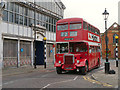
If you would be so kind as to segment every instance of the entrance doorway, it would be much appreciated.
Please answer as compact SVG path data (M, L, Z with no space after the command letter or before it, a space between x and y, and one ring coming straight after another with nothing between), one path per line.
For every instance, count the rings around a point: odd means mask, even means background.
M44 46L43 41L36 41L36 65L44 65Z

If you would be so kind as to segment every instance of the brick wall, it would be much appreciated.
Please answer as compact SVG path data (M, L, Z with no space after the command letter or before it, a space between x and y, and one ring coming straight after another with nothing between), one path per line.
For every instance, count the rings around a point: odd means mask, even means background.
M108 58L111 59L115 59L115 51L116 45L117 44L113 43L113 35L115 34L119 35L117 36L120 37L120 31L119 27L120 27L117 23L114 23L108 30L107 32L108 40L109 38L108 43L109 54ZM102 58L106 58L106 53L105 55L106 47L105 36L105 32L102 36L101 34L102 49ZM118 56L120 59L120 39L118 39L118 43L119 47L118 45L118 50L119 56ZM114 26L117 25L116 27Z

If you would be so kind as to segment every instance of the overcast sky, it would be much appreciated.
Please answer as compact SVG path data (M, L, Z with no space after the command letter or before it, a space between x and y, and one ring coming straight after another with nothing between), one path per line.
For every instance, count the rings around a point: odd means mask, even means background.
M114 22L117 22L118 24L118 3L120 0L61 0L64 4L66 7L65 11L64 12L64 18L79 17L85 19L86 21L100 29L101 34L102 33L105 31L104 27L105 29L104 18L102 14L104 11L106 7L109 14L107 27L109 28Z

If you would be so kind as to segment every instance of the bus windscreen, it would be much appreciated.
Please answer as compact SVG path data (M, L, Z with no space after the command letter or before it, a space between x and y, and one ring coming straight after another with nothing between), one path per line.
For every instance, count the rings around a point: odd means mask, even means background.
M68 43L57 43L57 53L68 53Z

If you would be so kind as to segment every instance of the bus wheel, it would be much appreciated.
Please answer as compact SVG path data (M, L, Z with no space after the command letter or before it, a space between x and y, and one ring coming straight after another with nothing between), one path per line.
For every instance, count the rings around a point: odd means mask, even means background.
M82 75L86 75L88 71L88 63L86 62L85 66L81 68L81 71Z
M62 70L61 67L56 67L56 70L57 74L62 74Z

